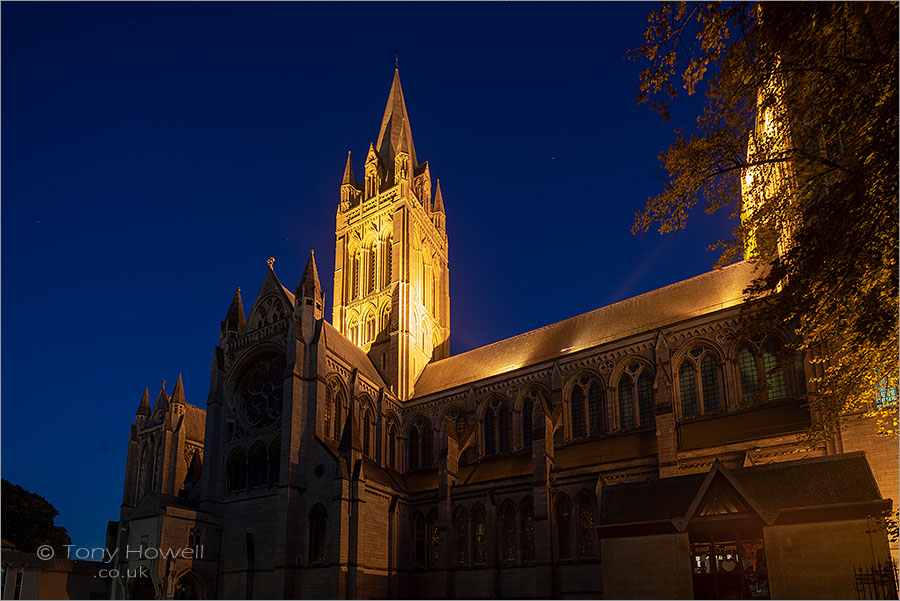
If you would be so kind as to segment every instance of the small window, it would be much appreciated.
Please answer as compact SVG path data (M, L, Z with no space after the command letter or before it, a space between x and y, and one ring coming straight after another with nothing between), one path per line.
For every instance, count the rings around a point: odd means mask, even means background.
M326 529L327 525L327 515L324 508L317 503L310 512L309 521L309 562L314 563L324 561L325 557Z
M690 417L698 414L697 397L697 386L695 369L691 361L686 358L682 363L679 369L679 388L681 401L682 417Z

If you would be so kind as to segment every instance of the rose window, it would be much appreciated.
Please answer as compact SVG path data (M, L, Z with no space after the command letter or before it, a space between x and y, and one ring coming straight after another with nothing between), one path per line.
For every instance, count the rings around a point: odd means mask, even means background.
M285 366L284 358L272 356L256 362L243 376L239 386L240 404L244 419L249 426L257 428L267 427L274 424L280 420L282 410L283 390L283 377Z

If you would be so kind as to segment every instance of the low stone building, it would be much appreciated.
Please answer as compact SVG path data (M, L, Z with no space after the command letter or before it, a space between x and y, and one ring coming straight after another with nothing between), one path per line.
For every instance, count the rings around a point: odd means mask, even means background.
M853 589L853 564L870 562L863 545L867 535L878 558L890 555L880 514L897 498L897 445L877 438L871 425L848 421L847 435L821 447L809 445L804 358L780 362L790 331L761 331L746 339L735 334L754 266L745 261L460 355L449 356L449 271L445 203L427 162L419 163L399 76L395 74L377 142L367 149L363 182L357 182L349 155L338 200L332 322L324 320L326 302L313 255L294 290L282 286L271 262L248 313L238 289L226 314L213 356L206 410L187 404L180 377L171 396L162 388L152 409L146 391L131 429L117 545L121 549L169 549L169 556L120 555L122 575L146 565L148 575L117 580L113 596L137 598L393 598L702 597L738 586L723 573L740 565L740 590L762 597L826 597ZM730 534L719 535L712 522L722 522Z

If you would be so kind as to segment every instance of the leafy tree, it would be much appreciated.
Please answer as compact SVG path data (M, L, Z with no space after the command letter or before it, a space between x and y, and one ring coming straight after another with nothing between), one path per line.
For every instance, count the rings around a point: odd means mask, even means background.
M705 86L705 103L694 133L676 130L674 142L659 157L668 174L665 188L635 217L634 234L655 226L663 233L679 230L700 202L707 213L730 208L732 217L742 217L731 238L710 246L722 249L719 266L743 256L762 267L748 291L762 310L751 317L755 329L780 323L798 334L795 350L808 351L810 380L815 390L808 400L818 419L812 435L829 436L844 414L864 410L876 417L879 434L897 436L898 328L898 3L662 3L650 16L644 44L632 54L646 65L641 74L638 103L649 102L667 122L671 103L682 89L689 95Z
M2 478L2 531L2 537L13 544L18 551L33 552L41 545L51 545L59 557L64 551L64 546L71 544L71 540L65 528L54 525L54 519L58 514L58 510L42 497Z

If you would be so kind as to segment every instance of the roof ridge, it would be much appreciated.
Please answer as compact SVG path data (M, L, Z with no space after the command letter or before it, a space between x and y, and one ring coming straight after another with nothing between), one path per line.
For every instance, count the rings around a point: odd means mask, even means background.
M587 316L643 297L656 294L673 287L722 271L729 270L734 267L749 262L745 261L740 261L727 266L702 273L680 281L630 297L564 319L496 341L487 344L428 364L426 367L439 364L454 358L459 357L506 342L544 331L549 328Z

